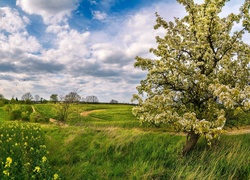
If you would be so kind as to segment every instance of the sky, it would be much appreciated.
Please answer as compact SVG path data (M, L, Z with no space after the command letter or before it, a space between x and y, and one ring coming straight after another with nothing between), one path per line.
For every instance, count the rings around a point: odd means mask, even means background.
M5 98L9 99L12 97L21 99L22 95L29 92L34 96L38 95L43 98L49 100L51 94L65 95L71 92L76 92L83 97L95 95L101 102L109 102L114 99L121 103L131 103L132 94L137 93L136 88L142 79L146 78L146 73L138 69L134 68L135 58L137 56L148 58L153 58L153 55L149 53L149 48L156 47L155 36L163 33L154 30L155 20L155 12L157 12L167 21L173 20L173 17L182 17L186 14L184 8L174 0L0 0L0 94L3 94ZM244 0L231 0L225 8L225 13L232 12L236 12ZM194 0L198 3L203 2L202 0Z

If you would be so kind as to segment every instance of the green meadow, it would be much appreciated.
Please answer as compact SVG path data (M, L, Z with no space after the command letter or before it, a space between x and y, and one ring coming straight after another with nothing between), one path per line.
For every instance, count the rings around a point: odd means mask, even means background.
M16 132L22 135L22 131L28 135L29 143L33 148L37 149L37 153L32 154L24 148L24 140L16 139L13 136L11 144L6 145L6 139L1 141L0 146L6 149L6 153L1 156L2 166L1 165L0 179L7 179L11 177L26 179L72 179L76 180L89 179L186 179L233 179L246 180L250 179L250 152L249 148L250 142L250 138L249 134L234 135L223 135L215 146L208 147L204 139L200 139L197 146L191 153L186 156L181 155L182 147L185 143L186 137L181 134L174 133L165 127L159 128L145 124L141 125L135 117L131 114L132 105L110 104L76 104L70 106L70 113L68 119L63 123L59 124L52 122L32 123L28 121L8 121L8 114L2 106L0 109L0 120L1 124L0 133L5 137L12 132ZM32 105L35 111L52 119L56 119L57 104L37 104ZM7 152L14 151L15 143L19 143L18 145L20 153L12 154ZM10 166L6 166L8 157L11 157L13 161ZM30 164L29 168L18 170L18 167L22 167L29 162ZM32 136L39 139L36 144L32 144ZM12 130L13 123L17 128ZM46 146L46 151L40 149ZM22 157L20 162L16 159ZM26 175L29 171L30 176ZM22 175L18 177L18 173Z

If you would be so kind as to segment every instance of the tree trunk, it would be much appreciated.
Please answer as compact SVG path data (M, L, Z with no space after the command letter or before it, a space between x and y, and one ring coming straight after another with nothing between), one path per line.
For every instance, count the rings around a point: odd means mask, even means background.
M197 134L195 134L192 130L189 134L188 132L187 141L186 139L186 144L184 145L182 154L185 155L191 151L195 146L197 143L200 136Z

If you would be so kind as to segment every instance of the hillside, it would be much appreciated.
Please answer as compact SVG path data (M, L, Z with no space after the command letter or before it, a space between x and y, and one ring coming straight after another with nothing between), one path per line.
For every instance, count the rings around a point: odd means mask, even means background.
M207 146L204 139L200 140L196 148L192 153L185 157L181 156L181 150L186 138L181 134L170 132L165 128L156 128L152 126L142 125L135 118L131 112L132 105L122 105L87 104L72 106L72 113L67 121L61 125L54 122L46 123L40 125L45 137L45 143L49 154L47 154L48 161L54 171L61 175L66 179L161 179L250 179L250 168L249 145L250 140L249 131L248 126L239 130L235 129L229 130L229 134L223 135L217 145L212 147ZM54 105L34 105L35 111L47 114L51 117L55 119L55 110ZM8 116L2 112L0 116L1 121Z

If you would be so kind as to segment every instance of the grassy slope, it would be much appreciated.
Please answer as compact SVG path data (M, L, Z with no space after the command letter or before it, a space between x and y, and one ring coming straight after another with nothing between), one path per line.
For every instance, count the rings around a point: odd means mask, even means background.
M3 107L0 107L0 122L4 121L8 119L8 115L6 111L3 110Z
M72 126L65 127L49 124L42 125L44 131L46 136L46 144L49 151L48 159L55 170L60 170L66 179L151 179L250 179L250 163L249 148L250 138L249 134L243 135L223 135L220 142L216 147L208 148L202 138L196 149L188 157L183 157L179 154L186 137L168 134L165 129L148 128L141 126L131 113L131 106L127 105L104 105L100 104L92 105L87 105L75 105L71 107L74 112L67 123ZM52 117L55 116L55 109L50 105L35 105L36 110L41 111ZM104 111L95 112L86 117L79 116L79 112L86 110L94 110L101 109ZM0 107L0 122L6 119L7 115Z
M159 131L153 132L136 129L110 128L82 127L77 127L59 128L55 126L44 128L47 136L47 146L50 153L48 156L52 166L65 173L66 179L153 179L221 179L249 179L250 175L250 168L249 145L250 139L249 135L227 136L223 136L221 143L216 146L208 149L202 139L195 150L188 157L181 157L180 151L185 139L184 137L172 135Z
M53 125L44 125L43 128L46 134L47 147L50 152L48 156L52 166L64 173L66 179L167 179L250 179L250 168L249 145L250 139L249 135L223 136L220 143L216 147L208 148L203 140L200 141L196 149L188 157L183 157L179 154L186 137L167 134L163 129L145 128L140 126L136 119L131 114L131 106L109 105L74 105L74 112L67 123L75 126L61 127ZM103 109L103 111L95 112L86 117L79 116L78 113L86 110L94 110L97 109Z

